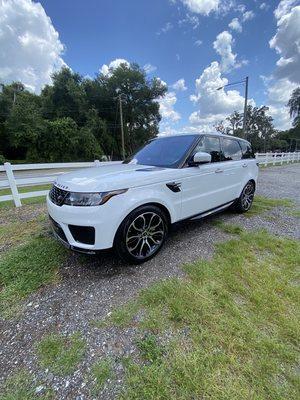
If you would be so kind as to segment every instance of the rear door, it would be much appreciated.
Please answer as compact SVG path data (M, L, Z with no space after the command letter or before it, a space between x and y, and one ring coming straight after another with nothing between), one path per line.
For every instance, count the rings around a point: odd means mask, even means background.
M226 137L222 137L222 158L221 167L223 171L222 174L224 186L224 198L228 201L235 199L239 197L241 192L244 179L245 171L247 164L242 158L242 153L240 145L238 140L234 138Z
M184 167L185 177L181 180L182 202L182 219L187 218L217 207L222 204L224 204L227 200L223 198L225 185L223 178L223 169L221 165L224 164L221 160L221 144L220 137L209 135L203 135L200 139L191 156L191 157L197 152L202 151L211 154L212 158L212 162L198 166L188 166L188 164Z

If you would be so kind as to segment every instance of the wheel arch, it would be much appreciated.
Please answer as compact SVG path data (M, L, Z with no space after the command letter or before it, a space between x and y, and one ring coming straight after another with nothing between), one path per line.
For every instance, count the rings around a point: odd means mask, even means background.
M168 224L170 227L171 223L171 216L170 212L166 206L161 203L155 202L151 202L143 204L143 206L155 206L161 209L165 214L167 218Z
M171 214L169 210L166 206L161 203L154 201L151 201L144 203L137 206L131 210L126 215L119 224L119 225L115 232L113 242L115 244L116 237L118 233L119 229L122 225L123 223L130 214L135 211L141 207L148 206L153 206L157 207L162 211L163 211L166 216L168 224L168 226L169 228L172 222L171 215Z
M254 188L256 191L256 181L253 179L249 179L248 183L249 182L252 182L254 184Z

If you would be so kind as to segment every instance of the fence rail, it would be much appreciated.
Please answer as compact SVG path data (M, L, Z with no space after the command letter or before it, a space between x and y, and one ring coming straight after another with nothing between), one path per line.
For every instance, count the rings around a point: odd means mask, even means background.
M21 199L29 198L33 197L46 196L49 190L39 190L23 193L19 192L18 187L24 187L48 184L53 183L59 174L66 172L63 170L74 170L80 168L98 167L100 168L104 165L109 165L119 163L119 161L113 162L110 161L106 162L100 162L98 159L93 162L56 163L32 164L23 164L13 165L8 162L4 163L4 165L0 165L0 189L10 189L11 194L4 195L0 196L0 202L10 201L13 200L16 207L22 206ZM13 172L20 171L27 172L27 175L34 175L36 171L44 171L44 174L35 176L28 176L22 177L22 173L16 174Z
M287 163L299 162L300 160L300 151L296 152L276 153L256 153L255 155L260 165L262 165L266 166L270 164L273 165Z
M20 193L18 188L23 187L34 186L52 183L60 173L64 173L64 170L71 170L80 168L97 167L119 163L119 161L113 162L101 162L96 160L93 162L55 163L33 164L23 164L13 165L7 162L4 165L0 165L0 194L1 194L1 189L9 189L12 194L2 195L0 197L0 202L13 201L16 207L22 206L21 199L24 199L33 197L46 196L49 190L38 190L24 193ZM256 153L256 158L259 164L263 166L297 162L300 162L300 152L293 152L288 153ZM44 174L35 176L22 176L26 171L28 175L34 175L34 171L44 171ZM20 171L15 174L16 171Z

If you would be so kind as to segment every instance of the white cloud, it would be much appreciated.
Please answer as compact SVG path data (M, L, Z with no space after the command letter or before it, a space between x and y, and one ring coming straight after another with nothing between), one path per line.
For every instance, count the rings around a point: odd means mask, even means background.
M274 124L277 129L288 129L292 126L288 108L286 105L292 92L300 83L300 6L296 6L297 1L282 0L274 12L277 22L277 32L270 41L270 47L276 50L280 57L276 64L275 70L272 76L264 79L265 84L267 88L268 103L270 115L274 118Z
M289 129L291 126L291 121L288 108L286 106L293 90L297 87L297 84L291 82L287 79L284 78L282 79L272 81L271 77L264 82L267 86L268 104L269 109L268 113L272 116L274 120L274 124L276 128L282 130Z
M299 4L299 0L283 0L281 1L280 1L277 7L274 12L275 17L278 19L279 19L290 12L292 7L295 5Z
M37 92L46 84L51 82L51 74L66 65L62 58L64 47L59 38L58 32L54 28L50 19L46 14L44 9L40 3L36 3L30 0L0 0L0 74L1 80L5 83L9 83L13 81L21 81L30 89Z
M252 11L247 11L243 13L242 18L243 22L253 19L255 16L254 12Z
M152 65L153 64L148 63L144 65L143 69L145 70L146 74L149 74L157 70L157 67Z
M271 6L264 2L260 4L259 8L262 10L268 10L270 7Z
M181 26L187 24L191 25L192 29L196 29L199 26L200 22L199 18L195 15L190 15L192 14L187 13L185 17L185 18L182 19L178 21L178 25Z
M219 34L213 44L213 46L216 51L221 57L221 66L223 71L230 71L234 66L236 62L236 54L232 53L233 38L231 34L227 31L223 31L223 32Z
M287 12L287 14L282 15L282 13L275 10L275 15L281 15L278 19L277 26L277 31L274 37L270 41L270 47L276 50L280 57L280 58L277 62L277 67L275 73L276 76L280 78L288 78L290 81L300 83L300 10L300 6L296 6Z
M162 33L166 33L172 29L173 29L173 24L171 22L167 22L157 33L157 35L161 35Z
M203 43L203 41L201 40L196 40L194 43L194 45L198 47L202 45Z
M238 32L242 32L242 26L239 21L238 18L233 18L231 22L230 22L228 26L233 30L237 31Z
M177 100L176 93L174 92L167 92L167 93L164 97L159 99L158 101L160 106L160 113L162 117L162 125L167 124L171 121L172 122L177 122L181 118L180 114L176 111L174 109L174 105L176 104ZM162 83L164 83L163 80Z
M111 73L111 71L117 68L122 64L126 64L128 66L131 64L125 59L118 58L120 59L116 59L110 62L109 65L103 64L101 68L100 67L99 72L106 76L109 76Z
M213 125L221 120L225 119L229 115L236 110L242 112L244 105L244 97L236 90L228 90L222 89L218 90L218 88L223 87L228 83L228 80L221 75L221 68L218 62L214 60L209 67L207 67L196 81L196 95L191 96L191 100L199 107L199 110L192 113L189 119L191 124L196 125L197 129L201 128L209 129L211 130ZM250 100L250 104L254 104L254 100Z
M208 15L212 12L218 10L220 2L220 0L181 0L184 5L186 5L189 10L190 11L199 14L204 15Z
M246 6L244 4L240 4L236 6L236 10L242 13L244 13L246 9Z
M174 90L180 91L184 91L188 89L187 88L185 85L185 79L182 78L178 80L171 86Z
M236 69L248 64L248 60L244 59L237 61L237 55L233 53L232 49L233 43L234 45L234 40L231 34L227 31L223 31L217 36L215 41L213 42L213 46L216 51L221 57L221 68L222 72L229 72L233 69Z

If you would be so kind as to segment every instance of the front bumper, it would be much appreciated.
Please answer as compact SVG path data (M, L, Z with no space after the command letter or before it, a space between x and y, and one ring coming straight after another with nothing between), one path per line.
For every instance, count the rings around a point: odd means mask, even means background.
M96 251L94 250L83 249L79 247L69 244L67 239L60 225L49 216L51 225L52 226L52 230L55 237L59 242L67 248L74 251L86 254L96 254Z
M92 254L99 250L110 249L113 245L115 234L122 219L122 215L120 211L120 207L116 207L118 202L117 199L112 199L104 205L92 207L60 206L55 205L47 195L47 205L52 227L55 237L67 247L73 250ZM86 233L90 234L88 239Z

